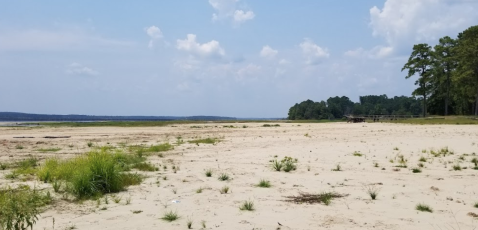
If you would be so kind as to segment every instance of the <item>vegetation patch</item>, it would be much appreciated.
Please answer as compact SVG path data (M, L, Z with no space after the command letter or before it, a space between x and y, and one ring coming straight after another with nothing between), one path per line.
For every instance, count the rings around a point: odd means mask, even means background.
M428 212L432 213L433 211L434 210L427 205L425 204L419 204L417 205L416 206L416 210L424 212Z
M130 163L138 160L138 157L132 156L128 154L120 153L112 153L105 151L92 151L85 155L67 160L61 160L54 158L47 160L43 166L38 170L37 175L40 180L46 182L51 182L59 180L64 180L67 184L67 191L73 194L79 199L88 198L109 193L113 193L123 191L127 186L139 184L143 179L142 175L130 173L125 173L130 167Z
M261 127L280 127L280 125L278 124L265 124Z
M168 211L170 212L166 212L161 219L166 221L171 222L176 220L180 218L178 214L176 213L178 212Z
M41 208L51 203L51 197L48 193L44 193L35 189L31 189L27 186L21 186L15 189L11 188L6 188L0 189L0 229L12 230L32 228L38 219L38 217L41 212Z
M254 203L253 201L244 201L239 208L240 210L245 211L253 211L255 210Z
M188 141L189 143L196 144L211 144L215 145L217 143L221 141L217 138L206 138L204 139L200 139Z
M347 196L347 194L341 194L334 192L323 192L318 194L306 193L301 192L298 196L287 196L285 197L287 202L293 202L299 204L306 203L310 204L321 203L327 205L329 205L333 199L340 198Z
M259 183L258 182L257 187L266 188L272 187L271 186L270 181L263 179L261 179Z

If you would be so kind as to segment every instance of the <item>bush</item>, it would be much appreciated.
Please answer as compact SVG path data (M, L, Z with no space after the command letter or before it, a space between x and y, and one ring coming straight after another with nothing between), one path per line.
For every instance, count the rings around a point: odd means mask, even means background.
M22 229L33 228L33 226L36 222L41 211L40 208L50 203L52 198L48 195L27 186L22 186L15 189L10 188L0 189L0 229L9 230L18 230Z

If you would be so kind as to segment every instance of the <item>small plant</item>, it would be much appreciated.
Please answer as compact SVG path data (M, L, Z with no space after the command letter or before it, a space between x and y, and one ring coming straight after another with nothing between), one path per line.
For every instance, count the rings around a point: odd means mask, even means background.
M141 210L133 210L132 213L134 214L138 214L144 212Z
M229 175L225 173L223 173L217 178L221 181L226 181L230 180Z
M177 193L177 189L175 188L173 188L172 191L175 195Z
M281 160L282 166L283 164L283 169L285 172L289 172L293 170L296 170L297 166L294 164L296 164L298 160L287 156Z
M126 205L130 205L131 203L131 196L130 196L125 199L125 203Z
M336 166L337 167L331 170L333 171L342 171L342 169L340 164L339 162Z
M471 160L471 164L472 163L476 166L474 167L478 167L478 158L474 158Z
M202 228L205 229L206 229L206 221L204 220L202 220L201 223Z
M353 154L353 156L357 156L360 157L364 155L359 152L359 151L355 151Z
M378 169L379 165L378 163L374 163L374 167L377 167Z
M322 203L326 205L329 205L333 199L337 198L341 198L348 195L344 194L341 194L333 192L321 192L323 193L315 194L305 193L301 193L297 196L286 196L287 200L286 201L297 203L307 203L311 204L318 203Z
M170 211L168 212L166 212L161 219L166 221L171 222L176 220L180 218L176 212Z
M418 163L418 166L421 168L425 167L424 166L424 164L422 163Z
M196 193L202 193L203 189L201 186L200 188L196 190Z
M398 147L394 147L393 150L398 151L400 149Z
M282 167L283 167L283 163L277 160L274 160L272 163L272 168L276 171L281 171Z
M121 203L119 202L123 199L122 198L121 196L115 196L117 195L113 196L113 200L116 204Z
M252 201L244 201L240 207L239 208L240 210L245 211L253 211L255 210L254 206L254 202Z
M225 186L221 188L220 191L221 194L227 194L228 193L230 188L227 186Z
M257 185L258 187L267 188L271 187L270 183L271 182L264 179L261 179L258 185Z
M457 171L461 171L462 169L462 167L458 164L454 165L453 166L453 170Z
M367 193L368 193L372 200L376 200L377 197L379 192L379 189L374 186L369 186L367 189Z
M87 145L88 147L92 147L93 145L93 143L92 142L88 142Z
M416 206L416 210L424 212L428 212L432 213L433 212L432 207L431 209L428 205L424 204L419 204L417 205Z
M187 225L188 229L192 229L193 220L192 222L192 220L188 218L187 223Z
M420 173L423 171L419 168L413 168L412 171L414 173Z
M16 145L16 147L15 148L20 150L25 148L21 145Z
M0 169L2 170L6 170L8 166L7 164L1 163L0 164Z
M419 161L422 162L427 162L426 158L422 156L423 157L420 157Z
M61 185L61 182L57 180L55 180L52 185L55 192L58 193L60 189Z
M209 170L206 170L205 174L207 177L211 177L213 173L213 170L211 169L207 169Z

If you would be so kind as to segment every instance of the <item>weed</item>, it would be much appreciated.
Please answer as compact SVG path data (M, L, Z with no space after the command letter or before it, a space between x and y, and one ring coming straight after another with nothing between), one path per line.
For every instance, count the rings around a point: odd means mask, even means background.
M398 147L394 147L393 150L398 151L400 149Z
M141 210L133 210L132 213L134 214L138 214L144 212Z
M368 193L372 200L376 200L377 197L379 192L379 189L374 186L369 186L367 189L367 193Z
M166 221L171 222L176 220L180 218L178 214L176 212L170 211L168 212L166 212L161 219Z
M379 164L378 163L374 163L374 167L379 167Z
M173 194L177 194L177 189L176 188L172 188L172 190Z
M423 157L420 157L419 161L422 162L427 162L426 158L422 156Z
M458 164L454 165L453 166L453 170L457 171L461 171L462 169L462 167Z
M277 160L274 160L272 163L272 168L277 171L281 171L282 167L283 167L283 163Z
M201 223L202 228L205 229L206 229L206 221L204 220L202 220Z
M297 166L294 164L296 164L298 160L287 156L281 160L282 166L283 164L283 169L285 172L289 172L293 170L296 170Z
M223 173L217 178L221 181L226 181L230 180L229 175L225 173Z
M0 169L2 170L6 170L8 167L8 165L3 163L0 163Z
M111 196L113 197L113 201L117 204L120 203L121 199L122 201L122 197L121 196L113 195L115 196Z
M21 145L16 145L15 149L16 147L16 149L20 149L20 150L25 148Z
M419 168L413 168L412 171L414 173L420 173L423 171Z
M88 147L92 147L93 145L93 143L92 142L88 142L87 145Z
M202 193L203 189L201 186L200 188L196 190L196 193Z
M336 168L332 169L332 171L342 171L342 169L340 163L338 163L337 165L336 163Z
M196 144L212 144L214 145L220 141L218 138L206 138L204 139L200 139L188 141L189 143Z
M43 153L50 152L56 152L61 150L61 148L44 148L36 150Z
M267 188L271 187L270 181L264 180L266 179L261 179L258 185L257 185L258 187Z
M419 204L417 205L416 206L416 210L424 212L428 212L432 213L433 212L432 207L431 209L428 205L424 204Z
M475 202L473 206L473 207L478 208L478 202Z
M424 165L425 164L421 163L416 164L421 168L425 167L424 166Z
M228 193L230 188L227 186L225 186L221 188L220 191L221 194L227 194Z
M478 158L474 158L471 160L471 164L472 163L476 166L474 167L478 167Z
M253 211L255 210L254 203L253 201L244 201L240 207L239 208L240 210L245 211Z
M353 156L357 156L360 157L364 155L360 153L361 152L355 151L353 154Z
M58 193L61 187L61 181L55 180L52 185L55 192Z
M188 229L192 229L193 220L192 222L192 220L188 218L187 223L187 225Z
M213 173L213 170L211 169L207 169L209 170L206 170L205 174L207 177L211 177Z
M33 228L33 226L36 222L41 211L40 208L51 203L51 196L43 193L35 189L31 189L27 186L21 186L15 189L10 188L0 189L0 210L0 225L1 229L10 230Z

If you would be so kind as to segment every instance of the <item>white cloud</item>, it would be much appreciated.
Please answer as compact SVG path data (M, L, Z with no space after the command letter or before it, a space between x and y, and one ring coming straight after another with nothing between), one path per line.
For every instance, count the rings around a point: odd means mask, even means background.
M311 40L306 38L303 42L299 45L302 50L303 53L307 59L306 64L310 65L314 65L318 64L324 59L329 58L330 54L326 48L323 48L317 45Z
M413 44L422 42L435 43L440 38L444 36L449 36L454 37L460 32L472 25L478 23L478 5L474 4L469 4L469 1L446 0L387 0L381 9L375 6L370 9L370 27L372 28L374 36L384 38L387 44L383 47L375 48L378 56L382 55L385 56L403 49L409 50Z
M265 46L264 46L260 52L260 56L266 58L274 58L278 53L278 51L274 49L267 45Z
M157 27L153 25L145 29L146 32L150 38L150 40L148 46L149 48L153 48L154 44L154 41L162 38L163 36L163 35L160 29Z
M234 13L234 17L233 17L235 22L239 22L240 23L248 20L252 20L255 16L255 15L252 11L248 11L246 12L242 10L236 10Z
M83 75L94 76L99 75L99 72L88 67L82 65L78 63L75 62L68 65L66 72L67 74L74 75Z
M376 46L370 50L366 50L361 47L354 50L350 50L345 52L344 55L348 57L359 58L365 57L370 58L382 58L390 56L393 52L394 51L394 47L388 46Z
M209 0L209 4L214 8L216 12L212 14L212 20L214 21L218 21L222 20L231 19L236 23L239 24L246 21L251 20L255 17L255 15L253 11L249 10L238 9L237 4L238 0Z
M182 40L178 39L177 42L177 49L180 50L186 51L190 53L198 56L207 57L221 57L225 55L225 51L224 50L220 45L218 41L214 40L211 41L206 43L201 44L196 41L196 35L194 34L188 34L186 39Z
M261 71L262 67L254 64L248 64L248 65L244 67L239 69L237 72L237 77L236 79L241 81L244 80L249 77L250 78L251 76L253 80L255 75L256 77L260 71Z

